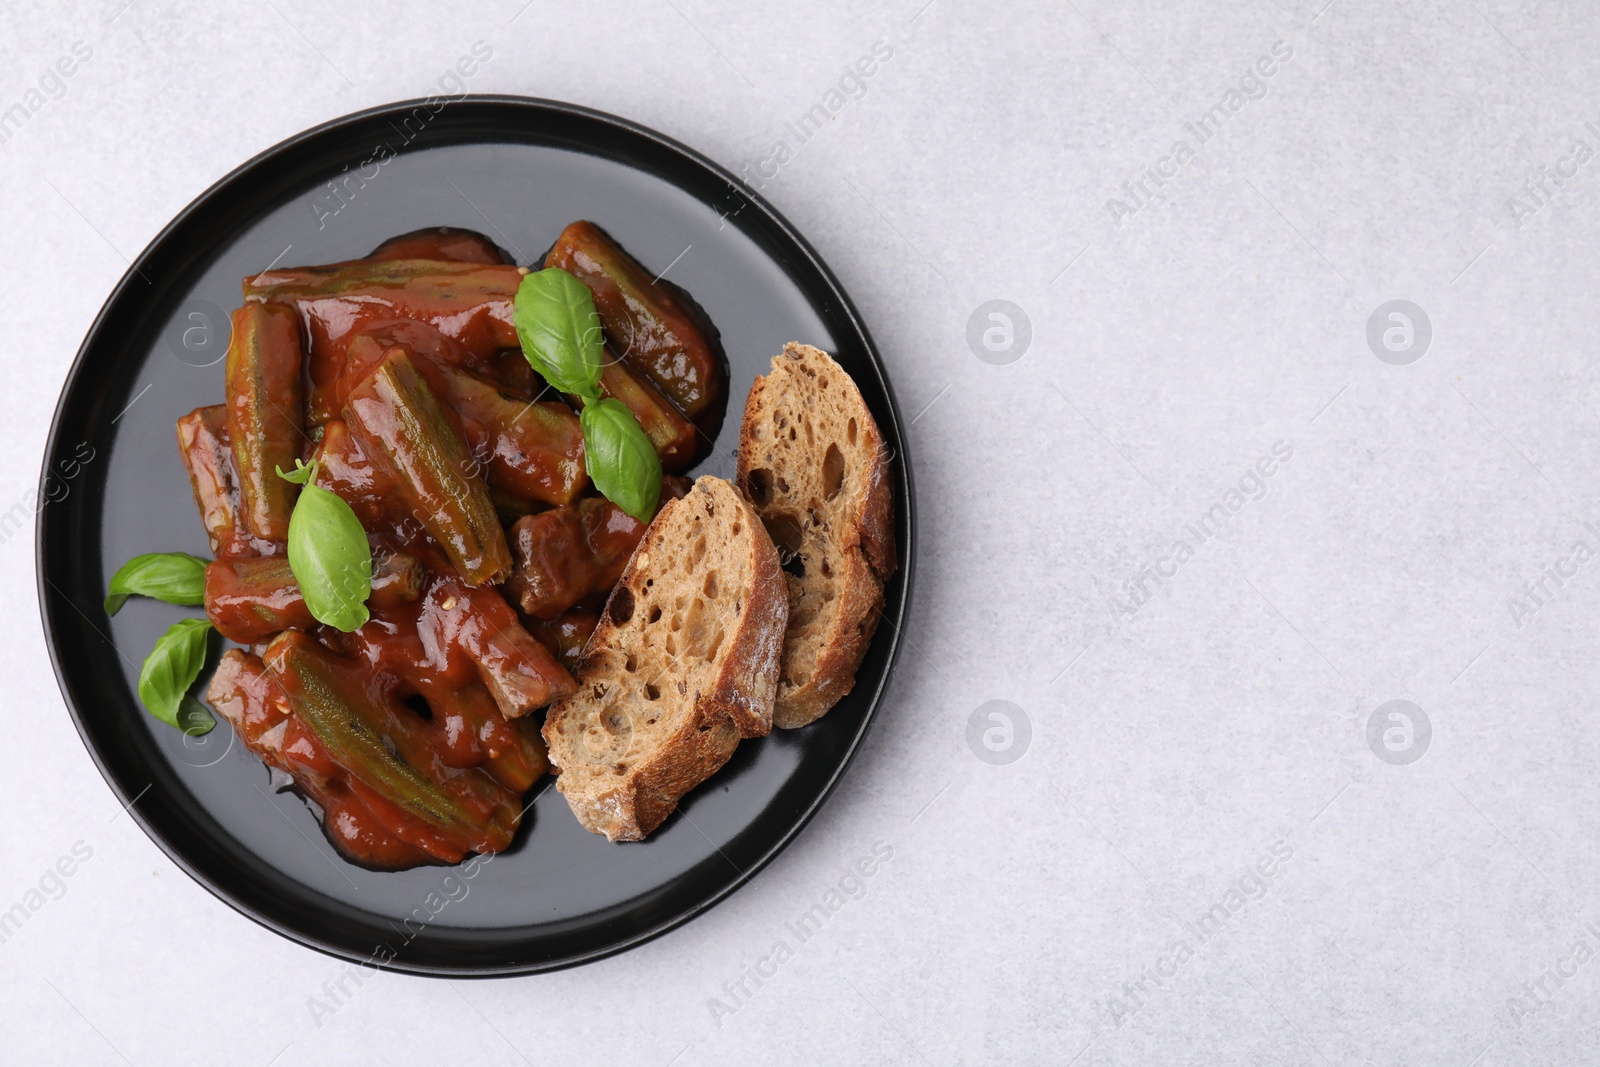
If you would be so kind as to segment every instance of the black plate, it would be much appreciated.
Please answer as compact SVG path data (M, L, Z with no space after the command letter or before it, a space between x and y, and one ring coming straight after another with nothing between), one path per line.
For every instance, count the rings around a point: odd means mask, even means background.
M830 272L787 222L720 168L670 139L615 117L559 103L507 97L468 97L434 111L417 101L348 116L297 136L246 164L197 199L160 234L124 277L88 333L63 390L47 448L37 532L41 606L51 656L68 707L92 757L132 815L176 863L223 900L273 930L321 951L418 973L480 976L536 972L593 960L643 942L701 913L746 881L793 838L836 784L866 731L894 663L913 559L910 480L893 397L865 327ZM134 695L138 666L166 625L196 611L135 599L110 620L101 608L105 580L127 557L151 550L210 554L174 443L174 420L194 407L222 400L228 311L240 302L239 279L275 264L315 264L362 256L386 237L429 225L481 230L526 263L544 252L566 222L595 219L647 266L689 290L720 330L731 362L731 413L702 472L731 476L742 398L784 342L797 339L830 350L857 382L893 450L901 569L888 590L887 612L852 694L818 724L741 745L732 760L644 844L612 844L581 829L547 777L513 848L476 869L431 867L396 873L367 872L338 858L300 798L269 789L268 772L223 726L195 741L151 719Z

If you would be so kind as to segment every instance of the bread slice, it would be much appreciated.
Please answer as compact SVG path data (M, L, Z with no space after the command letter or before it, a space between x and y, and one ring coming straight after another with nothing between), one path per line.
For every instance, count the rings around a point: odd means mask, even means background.
M780 728L796 728L814 722L850 691L883 609L883 585L897 568L892 521L892 490L887 454L881 434L852 378L826 353L808 345L790 343L771 362L771 373L756 379L745 405L738 453L737 480L786 558L789 617L773 719Z
M551 761L560 769L557 784L582 826L611 840L641 840L667 818L682 797L727 762L741 738L769 734L783 637L787 622L787 596L778 555L758 516L729 481L702 476L685 497L664 503L627 565L577 666L578 693L551 706L543 730Z

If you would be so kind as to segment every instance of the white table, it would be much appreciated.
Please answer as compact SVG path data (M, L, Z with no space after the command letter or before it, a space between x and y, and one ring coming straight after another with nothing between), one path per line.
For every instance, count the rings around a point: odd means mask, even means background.
M1600 8L1574 2L1306 0L1176 6L1144 3L858 5L717 3L412 5L383 26L353 6L105 1L9 7L0 18L0 113L19 103L0 153L5 390L0 392L0 513L35 485L47 422L78 341L127 263L187 201L246 158L307 126L377 103L425 94L479 40L493 52L467 87L568 99L643 121L742 171L818 246L870 321L910 424L923 536L906 656L863 754L818 819L768 870L706 917L624 956L547 977L453 984L389 974L355 983L342 965L261 930L192 883L132 824L90 763L57 695L37 620L31 526L0 543L7 733L1 763L0 912L41 887L54 892L0 948L0 1061L23 1064L641 1063L1514 1064L1594 1062L1599 1053L1600 727L1600 563L1594 241L1600 213ZM969 741L968 718L997 699L1021 708L1031 735L1019 760ZM893 853L807 941L787 928L876 847ZM837 88L851 97L803 143L790 127ZM971 316L992 299L1019 306L1006 351L1006 321ZM877 44L871 77L840 81ZM46 876L79 842L70 877Z

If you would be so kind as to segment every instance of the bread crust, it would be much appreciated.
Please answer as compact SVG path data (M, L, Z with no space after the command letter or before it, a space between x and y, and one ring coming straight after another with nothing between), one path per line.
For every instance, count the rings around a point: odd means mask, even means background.
M829 355L811 346L790 342L772 362L772 372L755 380L742 417L736 481L771 530L786 526L792 540L797 527L799 544L790 544L810 576L812 568L823 567L828 579L788 576L790 623L772 721L780 728L799 728L821 717L853 688L855 674L876 630L884 606L883 586L898 567L894 539L892 473L882 435L853 381ZM827 487L824 458L829 444L840 450L839 484ZM808 421L804 441L789 424L785 409L803 410ZM819 615L826 615L825 626L809 625ZM777 419L782 418L787 432L778 432ZM832 488L833 494L818 494L818 488Z
M742 737L765 736L771 729L788 600L778 554L754 510L728 481L704 476L685 497L665 504L631 557L577 666L579 693L550 707L542 732L554 763L562 770L556 783L582 825L615 841L641 840L663 822L684 795L725 765ZM619 658L637 645L648 622L634 622L635 613L654 596L666 596L666 579L659 569L672 560L688 509L701 508L723 531L737 531L749 580L719 599L718 632L726 635L714 653L718 668L707 685L691 693L685 684L687 647L648 681L666 700L690 702L676 729L644 755L635 754L620 775L572 739L587 736L580 728L603 716L624 718L614 728L633 730L636 715L657 711L657 705L620 707L605 698L619 677ZM661 580L660 591L645 583Z
M782 729L796 729L817 720L853 689L856 672L874 636L884 601L881 584L862 575L842 583L839 607L816 658L814 673L806 684L779 694L774 703L773 724Z

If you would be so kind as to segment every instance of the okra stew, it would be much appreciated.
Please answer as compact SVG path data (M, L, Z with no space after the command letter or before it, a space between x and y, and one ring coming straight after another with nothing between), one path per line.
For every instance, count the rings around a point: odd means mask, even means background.
M304 796L342 856L367 868L399 869L507 849L524 814L524 796L549 767L534 712L575 691L572 669L605 600L662 499L681 494L726 412L727 365L715 331L689 295L653 275L596 225L582 220L565 228L538 270L516 265L484 236L437 228L394 237L360 260L267 271L245 279L224 365L224 399L179 418L176 442L214 558L155 552L130 559L111 580L106 608L113 613L130 594L204 606L206 617L174 624L151 651L139 678L139 698L156 718L193 734L216 727L215 710L284 785ZM214 629L228 643L199 702L198 679L215 653Z

